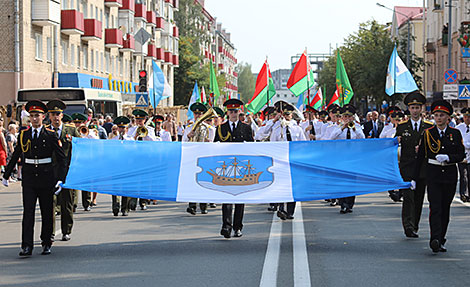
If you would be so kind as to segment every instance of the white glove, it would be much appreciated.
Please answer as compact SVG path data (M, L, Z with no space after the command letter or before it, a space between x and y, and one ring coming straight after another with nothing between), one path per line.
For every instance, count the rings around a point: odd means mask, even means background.
M61 192L62 188L62 184L63 182L59 180L56 185L55 187L57 190L55 191L55 195L57 195Z
M9 185L9 183L7 179L2 178L2 184L6 187L10 186Z
M449 161L449 156L444 154L439 154L437 155L436 156L436 160L440 162L441 163L448 161Z
M412 180L411 183L411 190L415 190L416 188L416 181Z

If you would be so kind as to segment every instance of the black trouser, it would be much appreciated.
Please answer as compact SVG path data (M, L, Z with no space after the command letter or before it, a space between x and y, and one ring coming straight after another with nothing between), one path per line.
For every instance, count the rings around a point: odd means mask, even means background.
M427 188L428 192L428 199L430 207L430 213L429 218L430 222L431 236L430 241L438 239L441 244L445 244L445 238L450 218L450 207L456 190L456 186L457 182L446 182L444 183L428 182Z
M339 201L339 203L342 209L343 208L352 209L354 205L355 201L355 196L351 196L351 197L340 198Z
M180 141L181 143L183 136L184 135L178 135L177 138L178 136L178 141Z
M294 212L295 212L296 202L289 202L285 203L280 203L278 204L280 212L281 211L286 211L287 208L287 215L292 216L293 216ZM285 210L285 205L287 205L286 209Z
M86 210L86 208L91 206L92 198L91 192L85 191L81 191L82 195L82 205Z
M235 210L233 216L233 225L232 222L232 214L233 204L223 204L222 207L222 223L223 221L222 229L226 229L230 231L231 231L233 227L234 230L242 230L243 226L242 222L243 220L244 208L244 204L235 204Z
M74 196L73 198L74 190L70 189L63 188L59 194L60 195L54 196L57 200L54 200L54 204L60 208L61 228L62 234L71 234L72 229L73 225L73 214ZM55 234L55 209L53 212L53 234Z
M469 195L470 195L470 169L469 164L465 163L458 163L458 168L460 177L459 184L459 190L460 196L465 196L466 194L466 190Z
M402 190L403 194L402 217L402 223L405 233L407 229L418 233L419 227L420 217L421 217L424 198L426 186L426 179L419 179L416 183L416 190L406 189Z
M206 203L199 203L200 208L201 212L203 210L207 210L207 208L208 204ZM196 210L197 208L197 203L191 202L188 205L188 207L193 209Z
M118 213L120 210L123 214L125 212L129 212L129 197L122 196L120 202L120 197L118 196L112 195L112 207L113 213Z
M137 205L137 198L130 198L129 201L129 205L133 210ZM138 200L140 208L141 207L143 207L147 205L148 203L148 199L143 199L139 198Z
M22 242L21 247L23 248L28 247L33 248L34 236L35 212L36 203L39 198L39 200L42 222L41 227L41 234L40 236L43 246L47 245L48 246L52 245L51 239L53 228L53 198L54 190L53 186L48 188L40 187L23 186L22 192L23 198L23 205L22 236Z

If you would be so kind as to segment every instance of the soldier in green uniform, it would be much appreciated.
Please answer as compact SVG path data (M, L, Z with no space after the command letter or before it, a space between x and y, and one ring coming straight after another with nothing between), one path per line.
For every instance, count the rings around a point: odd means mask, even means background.
M67 171L70 164L72 143L72 137L78 137L80 136L77 130L73 125L62 123L63 113L66 107L65 103L59 100L53 100L48 102L47 106L51 125L47 127L54 130L62 144L62 147L66 156L66 165ZM62 237L62 241L66 241L70 240L70 235L72 230L73 224L73 190L69 189L63 188L59 194L55 196L54 204L60 207ZM55 169L59 166L53 165L56 174L61 173ZM53 235L55 232L55 212L54 215L54 220Z
M395 136L399 138L401 149L401 153L399 165L401 175L404 181L411 181L415 169L417 153L416 149L425 130L433 126L433 124L420 118L423 106L426 102L426 98L418 92L412 92L405 97L404 102L408 107L410 114L409 119L401 122L397 125ZM417 185L416 190L407 189L403 190L402 223L406 237L413 238L418 238L418 233L419 225L426 186L424 168L417 181Z

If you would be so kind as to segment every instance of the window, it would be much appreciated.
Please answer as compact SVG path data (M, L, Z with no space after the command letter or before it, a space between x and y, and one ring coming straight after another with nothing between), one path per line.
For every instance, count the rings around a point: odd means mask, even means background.
M123 73L123 60L119 59L120 70L120 74L122 77Z
M109 15L110 17L109 12L109 11L108 8L105 12L105 28L108 29L109 27Z
M105 72L108 73L109 73L109 52L105 52Z
M50 62L52 61L52 38L50 37L48 37L46 41L47 49L47 61Z
M90 59L90 71L93 71L94 67L94 54L93 50L91 50Z
M100 21L102 24L103 20L103 11L104 10L100 9Z
M95 53L95 58L96 62L95 71L98 72L99 70L99 53L97 50Z
M62 63L65 65L69 64L68 63L68 44L64 41L63 40L61 44L62 48Z
M42 60L42 35L40 34L35 34L35 58L38 60Z
M110 73L113 74L114 74L114 56L111 56L111 66Z
M80 66L80 46L77 46L77 68L81 67Z
M64 10L68 9L68 0L62 0L62 10Z
M71 47L71 61L70 59L71 66L75 66L75 45L72 44Z
M87 2L86 0L82 0L83 12L83 14L84 18L88 18L88 9Z
M101 70L100 68L101 72L104 72L104 55L102 51L101 53Z
M88 65L88 50L87 46L83 46L83 68L86 69L87 69Z
M99 15L98 11L99 11L97 6L95 6L95 15L94 19L98 20L99 19Z

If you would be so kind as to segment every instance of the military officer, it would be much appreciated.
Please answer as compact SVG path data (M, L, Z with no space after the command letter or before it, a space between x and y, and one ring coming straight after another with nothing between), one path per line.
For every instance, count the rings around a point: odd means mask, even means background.
M316 140L318 135L318 138L321 138L321 132L323 124L323 122L319 121L314 117L317 112L313 106L307 105L305 110L306 120L300 124L300 125L304 131L305 135L308 140Z
M51 123L50 128L55 131L62 145L62 147L66 156L66 168L69 168L71 157L72 141L72 137L78 137L80 136L74 125L65 124L61 121L64 115L63 112L66 108L66 104L59 100L52 100L47 103L49 118ZM60 193L56 196L56 201L60 208L61 223L62 237L62 241L67 241L71 239L70 235L72 231L73 223L73 205L74 198L72 189L63 188ZM53 235L55 232L55 211L54 214L54 221ZM60 168L56 164L53 165L54 169ZM54 173L60 174L59 170Z
M39 198L42 221L41 232L40 238L42 242L43 250L41 254L46 255L51 254L53 219L53 196L55 189L60 193L62 180L64 181L67 169L66 164L66 156L62 148L62 144L54 131L43 126L43 121L48 107L40 101L34 100L26 103L26 110L30 113L31 126L21 131L18 137L18 143L15 149L4 173L2 183L8 187L8 180L19 158L23 157L22 180L23 214L22 229L22 240L20 256L28 256L32 255L34 236L34 220L36 203ZM54 173L54 165L58 174Z
M411 184L412 188L416 188L417 182L420 178L420 174L422 167L422 162L427 162L424 168L426 171L426 179L428 198L430 209L429 217L431 234L430 239L430 247L434 253L447 251L444 245L446 242L446 236L450 215L450 207L456 191L457 179L458 176L456 163L462 162L465 158L465 150L462 140L462 136L459 130L458 130L447 125L453 112L452 106L446 100L439 100L432 103L431 108L436 125L426 130L421 138L418 150L417 161L413 175Z
M345 139L364 139L365 137L361 125L354 121L354 117L356 110L353 105L347 104L341 110L341 121L339 125L334 126L330 136L330 140ZM351 213L355 202L355 195L350 197L342 198L339 199L340 209L340 213L344 214Z
M163 129L162 128L162 124L164 120L164 117L160 115L157 115L153 117L152 120L155 125L155 137L157 141L172 141L171 134L167 131Z
M404 181L411 181L416 165L416 149L425 130L433 126L433 124L421 118L422 109L426 102L426 98L418 92L412 92L405 97L404 102L408 109L410 115L409 119L401 122L397 125L395 137L398 137L401 146L399 166L401 175ZM422 168L420 176L416 179L417 185L415 190L407 189L402 189L403 198L402 211L401 218L405 236L409 238L415 238L419 237L418 233L419 225L426 186L425 175L425 168Z
M224 102L224 105L227 110L228 120L217 128L217 130L214 142L254 142L253 134L250 126L239 121L239 115L243 102L237 99L230 99ZM233 221L232 216L233 204L222 204L222 228L220 234L226 238L230 238L232 229L234 230L234 237L241 237L243 225L244 204L235 204L235 210L233 214Z
M120 210L123 216L128 216L129 210L129 197L122 196L120 203L119 196L112 195L112 210L114 216L118 216ZM118 135L110 139L113 140L134 140L126 134L126 130L127 126L130 122L129 118L124 116L120 116L115 119L113 123L118 126Z
M62 116L63 114L62 121L65 125L66 124L72 123L73 120L71 116L67 114L63 113Z
M258 130L255 134L254 140L259 141L269 141L273 130L275 128L280 124L280 121L278 121L274 122L274 118L276 117L277 113L277 111L275 107L266 107L263 112L265 117L265 121L263 125L262 126L258 128Z
M458 164L459 172L459 185L460 199L464 202L470 201L470 140L470 108L466 107L461 110L463 117L464 121L455 127L460 130L463 139L463 143L465 147L466 154L466 158L463 162Z

